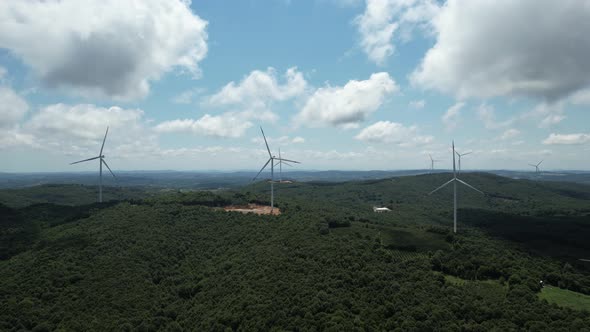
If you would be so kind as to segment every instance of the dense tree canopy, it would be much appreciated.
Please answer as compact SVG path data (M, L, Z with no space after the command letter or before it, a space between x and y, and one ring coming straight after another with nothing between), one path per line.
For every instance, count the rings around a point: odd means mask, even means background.
M45 203L16 208L0 205L2 238L0 269L0 330L138 330L143 331L166 330L242 330L346 331L350 330L447 331L529 330L534 331L582 331L590 326L590 312L563 308L538 299L539 281L590 295L590 269L577 259L580 253L590 253L590 222L589 187L517 181L484 174L468 175L468 181L489 194L484 197L461 189L459 234L450 233L451 192L429 197L424 195L446 177L438 174L373 181L338 183L299 183L277 186L276 199L283 214L274 217L223 211L221 205L268 201L268 183L261 182L237 191L205 192L169 192L100 204L64 206ZM372 205L388 205L393 213L373 214Z

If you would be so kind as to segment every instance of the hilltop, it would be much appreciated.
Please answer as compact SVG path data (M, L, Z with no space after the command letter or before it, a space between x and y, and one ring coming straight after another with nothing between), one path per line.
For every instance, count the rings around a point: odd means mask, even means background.
M263 181L231 191L160 191L143 196L113 197L109 203L56 205L48 203L14 206L1 205L3 242L18 250L7 252L5 246L0 264L0 329L168 330L194 329L201 330L404 330L444 329L455 330L579 330L590 325L589 308L569 309L539 299L539 280L581 294L590 294L590 268L578 259L581 254L590 252L590 186L581 185L516 180L480 173L462 175L463 179L487 193L485 197L464 187L459 190L459 234L450 233L452 194L445 189L429 197L427 193L449 179L449 174L421 175L362 181L277 184L276 200L282 213L276 216L226 212L217 207L250 203L268 204L269 184ZM391 207L392 213L373 214L373 205ZM23 200L34 190L11 191L11 195ZM96 188L80 187L92 198Z

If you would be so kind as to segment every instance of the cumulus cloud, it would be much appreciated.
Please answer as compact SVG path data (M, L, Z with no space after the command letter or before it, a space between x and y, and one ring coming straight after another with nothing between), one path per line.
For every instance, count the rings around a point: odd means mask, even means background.
M365 120L367 116L377 110L385 101L388 96L398 91L399 87L387 72L373 73L368 80L359 81L355 80L351 80L343 86L339 86L335 87L329 86L317 89L308 99L300 112L296 117L296 122L305 124L311 127L317 127L327 125L346 127L356 127L361 122Z
M387 143L394 143L406 146L411 146L427 144L433 141L433 136L424 136L418 135L418 131L416 126L407 127L402 124L388 121L379 121L361 130L359 134L355 136L355 139L368 142Z
M397 32L402 40L406 40L410 39L413 29L417 26L428 27L431 20L439 10L438 4L432 0L366 0L366 7L364 13L356 17L354 21L360 35L360 46L367 55L370 60L377 64L382 65L388 57L394 53L395 47L393 43L394 36Z
M74 105L62 104L52 104L41 108L28 119L18 125L0 130L0 149L13 149L44 150L56 154L63 154L69 158L90 157L97 154L108 125L110 129L105 150L108 155L117 158L136 158L158 153L157 137L146 124L143 111L136 109L125 109L115 106L107 108L89 104L78 104Z
M508 140L520 135L520 131L516 129L512 128L503 132L500 136L500 140Z
M543 144L548 145L576 145L590 143L590 134L581 133L569 134L559 134L551 133L548 138L543 141Z
M486 129L498 129L507 127L513 124L516 120L516 118L512 118L504 121L498 121L496 118L495 109L490 105L483 103L477 108L477 113L481 121L483 122Z
M444 115L443 114L442 120L447 130L454 130L458 125L458 124L460 117L460 110L464 107L465 103L463 102L457 102L457 103L450 107Z
M558 100L590 84L590 35L582 32L590 30L590 7L586 1L570 0L559 1L543 0L498 1L476 0L470 1L448 0L433 21L436 32L436 43L426 54L419 67L410 77L413 84L455 95L459 99L471 97L520 96L538 98L548 101Z
M409 106L412 108L417 109L421 109L425 107L426 103L426 101L424 100L416 100L414 101L410 101Z
M590 88L586 88L575 93L569 98L571 103L571 104L578 105L590 105Z
M91 104L79 104L75 105L59 104L54 104L42 108L36 113L32 117L25 125L26 129L33 132L38 136L54 139L58 138L95 141L97 139L102 139L107 126L109 126L113 129L125 130L126 134L138 128L144 114L142 110L136 109L124 109L116 106L108 108L98 106Z
M28 112L29 108L28 104L25 99L18 95L15 91L8 87L0 86L0 128L7 129L5 128L10 127L16 125L24 116Z
M229 112L216 116L212 116L207 114L198 119L180 119L163 122L155 126L156 132L163 133L186 132L198 135L209 136L224 138L237 138L243 136L246 130L252 126L252 123L246 120L238 114Z
M560 102L548 103L544 102L539 104L531 111L523 115L522 118L525 119L533 118L540 119L538 126L540 128L547 128L557 124L564 120L567 117L564 115L565 109L565 102L561 101Z
M271 144L275 143L280 145L293 144L298 144L306 142L304 141L306 140L302 137L298 136L292 138L288 136L281 136L277 138L272 138L274 137L267 136L266 138L268 143ZM260 144L264 144L264 139L261 137L255 137L251 140L253 143Z
M205 89L203 88L194 88L182 92L171 99L172 102L178 104L191 104L197 96L198 96L203 93L204 93Z
M120 1L115 0L95 1L61 0L33 1L0 0L0 47L5 48L33 69L34 73L49 87L66 89L85 96L103 96L119 99L134 99L144 97L149 93L150 81L159 79L163 74L176 68L198 77L202 74L198 64L207 55L207 22L191 12L187 1L170 0Z
M233 81L226 85L216 93L205 100L206 104L214 106L240 106L252 109L268 109L273 102L280 101L284 101L298 96L304 93L307 88L307 82L301 72L297 71L296 67L289 68L283 76L284 80L281 85L281 83L274 68L270 67L265 71L254 70L237 83Z

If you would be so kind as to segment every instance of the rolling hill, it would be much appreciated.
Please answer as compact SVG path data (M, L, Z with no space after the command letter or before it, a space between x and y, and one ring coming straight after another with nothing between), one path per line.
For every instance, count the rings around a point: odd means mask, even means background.
M2 241L0 267L0 330L169 330L242 330L388 330L411 331L436 330L531 330L572 331L590 327L590 308L558 306L539 298L539 280L577 293L590 294L590 268L577 258L590 252L590 187L582 185L514 180L487 173L464 174L464 179L488 194L483 196L464 187L459 191L459 234L450 233L452 194L445 189L431 196L425 194L450 178L448 174L418 175L366 181L277 184L276 200L282 213L276 216L244 214L217 209L228 204L267 203L270 189L265 181L229 191L170 191L116 197L104 204L79 204L78 197L64 197L60 204L14 204L14 200L35 203L35 197L48 186L11 191L0 190ZM372 205L391 207L392 213L373 214ZM80 187L92 194L96 189Z

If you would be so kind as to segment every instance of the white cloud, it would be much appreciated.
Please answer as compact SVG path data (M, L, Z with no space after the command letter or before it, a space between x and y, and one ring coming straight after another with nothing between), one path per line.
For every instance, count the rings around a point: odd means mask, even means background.
M590 66L588 62L590 55L590 35L581 31L590 31L590 7L585 1L573 0L554 1L550 0L491 1L487 0L474 0L468 1L448 0L438 15L433 21L437 37L436 44L428 51L419 67L410 77L413 84L453 94L458 98L505 96L528 96L550 101L560 99L590 84Z
M233 81L224 86L221 90L206 99L206 103L213 106L242 106L251 109L268 109L273 102L280 101L284 101L298 96L304 93L307 88L307 82L301 72L297 71L296 67L289 68L284 75L284 84L280 83L274 68L270 67L265 71L255 70L251 72L238 83Z
M120 1L115 0L93 1L65 0L31 1L6 0L0 2L0 47L8 49L32 69L47 86L64 89L86 96L105 96L117 99L134 99L146 96L149 91L150 81L157 80L165 73L175 68L188 72L197 78L201 73L198 63L207 55L207 22L191 12L187 1L170 0Z
M0 83L3 80L7 72L7 71L4 67L0 66Z
M495 111L493 107L484 103L479 106L477 111L479 118L483 121L485 128L490 129L499 129L507 127L513 124L517 119L513 118L501 122L497 121Z
M444 115L443 114L442 120L445 126L448 131L453 130L458 126L458 124L460 117L460 110L464 107L465 103L463 102L457 102L457 103L450 107Z
M194 88L182 92L171 99L172 102L178 104L191 104L197 96L203 93L204 93L205 89L203 88Z
M434 140L432 136L424 136L418 135L418 131L416 126L407 127L402 124L388 121L379 121L363 129L359 134L355 136L355 139L368 142L389 143L394 143L405 146L411 146L422 145L430 143Z
M294 137L291 142L297 144L306 142L305 141L305 139L303 137L297 136L298 137Z
M501 139L499 140L508 140L520 135L521 132L519 130L512 128L510 129L508 129L501 134L499 138Z
M228 112L217 116L212 116L207 114L196 120L192 119L175 120L162 122L154 127L155 131L161 133L184 132L200 135L227 138L237 138L243 136L246 130L252 126L252 123L244 119L240 114Z
M590 143L590 134L579 133L573 134L559 134L551 133L548 138L543 141L543 144L548 145L573 145Z
M424 100L418 100L414 101L410 101L409 106L412 108L417 109L421 109L425 107L426 103L426 101Z
M570 102L575 105L590 105L590 88L586 88L575 93L570 97Z
M28 103L14 91L10 87L0 86L0 127L5 129L12 126L17 124L24 116L28 112L29 108Z
M108 108L87 104L68 105L64 104L54 104L41 108L23 123L0 131L0 149L24 149L28 151L45 151L55 155L65 155L74 160L91 157L98 153L105 133L106 127L110 127L109 133L105 147L106 154L117 159L142 157L148 154L153 154L158 152L157 138L146 125L143 111L136 109L125 109L115 106Z
M541 119L539 124L539 128L547 128L559 123L567 117L564 115L565 109L565 101L558 101L560 102L548 103L544 102L537 105L532 111L526 113L521 117L524 119L534 118Z
M292 143L293 144L297 144L304 143L305 139L304 138L299 136L291 138L292 137L286 136L281 136L277 138L272 138L274 137L267 136L266 139L269 144L275 144L284 145ZM258 144L264 144L264 139L261 137L256 137L252 138L251 142Z
M79 104L75 105L59 104L53 104L43 108L33 115L31 119L25 124L25 128L33 133L41 139L44 137L51 139L86 140L94 141L97 139L102 139L107 126L111 126L111 130L124 130L126 135L137 129L140 125L144 114L142 110L136 109L124 109L116 106L108 108L101 107L90 104Z
M385 101L386 97L398 91L400 89L387 72L373 73L368 80L360 81L352 80L341 87L335 87L329 86L317 89L308 99L300 112L296 117L296 122L305 124L311 127L318 127L326 124L348 128L354 128L361 122L365 120L367 116L377 110Z
M397 31L403 41L411 38L412 30L417 26L428 26L431 19L435 16L439 9L436 1L426 0L366 0L366 7L364 13L355 18L354 23L357 27L361 38L360 45L370 60L380 65L384 64L385 60L393 54L395 50L393 42L394 35Z

